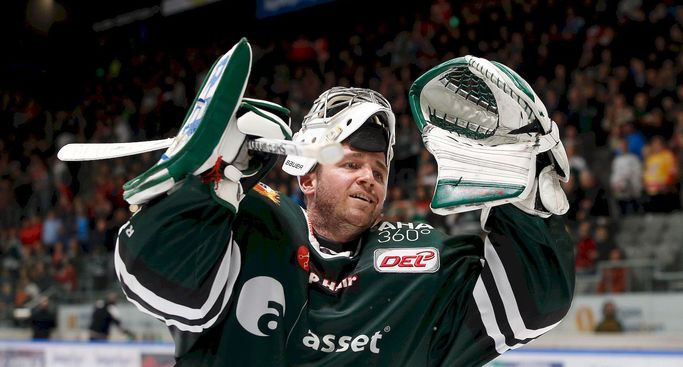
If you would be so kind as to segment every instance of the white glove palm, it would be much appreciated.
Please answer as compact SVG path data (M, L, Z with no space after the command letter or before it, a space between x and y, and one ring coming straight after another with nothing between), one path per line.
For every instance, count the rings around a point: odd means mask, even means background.
M568 163L561 144L557 128L549 118L544 105L525 81L510 69L501 64L470 56L465 56L448 61L432 69L416 80L410 91L411 109L421 131L427 149L435 156L439 169L439 176L431 206L434 212L441 215L491 207L506 203L525 202L538 194L546 197L550 205L552 196L558 202L564 194L560 191L547 192L560 186L548 184L548 178L557 181L558 176L550 176L546 173L538 191L536 158L539 153L550 150L563 180L568 179ZM554 204L551 210L557 214L566 210L562 204ZM529 213L538 214L532 208Z

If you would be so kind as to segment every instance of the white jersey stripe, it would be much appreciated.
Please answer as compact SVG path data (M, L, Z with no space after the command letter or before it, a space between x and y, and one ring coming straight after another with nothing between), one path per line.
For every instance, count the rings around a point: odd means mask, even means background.
M513 332L515 339L522 340L530 338L535 338L545 333L559 324L559 322L537 330L528 329L525 324L518 307L514 292L506 273L503 263L494 248L488 236L485 239L485 258L493 277L501 299L503 300L503 304L508 322Z
M198 320L206 317L215 304L224 287L226 291L222 304L221 312L229 300L236 279L241 267L241 260L239 248L231 238L229 247L222 260L206 301L200 308L191 308L168 300L159 296L141 284L136 277L128 272L119 251L119 241L117 237L114 260L117 276L132 292L159 311L167 314L176 315L191 320ZM151 315L164 320L168 323L171 321L150 312L145 312ZM119 231L119 237L124 229L131 224L127 221ZM143 309L139 304L128 298L131 302L135 303L138 308ZM179 325L172 324L182 330L187 330ZM217 316L208 321L212 324ZM208 323L197 327L208 327ZM182 324L186 327L190 326Z
M481 319L488 335L493 339L495 348L498 353L501 354L512 348L506 344L504 335L502 334L495 318L495 312L492 304L481 276L480 276L477 281L474 288L473 295L478 308L481 315Z

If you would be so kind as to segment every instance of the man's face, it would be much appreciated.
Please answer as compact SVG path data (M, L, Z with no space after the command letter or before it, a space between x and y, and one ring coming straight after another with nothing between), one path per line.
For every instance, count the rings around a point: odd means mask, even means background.
M371 227L377 220L382 210L386 194L388 174L384 153L360 151L354 149L345 144L343 160L335 164L321 165L310 175L310 189L307 193L309 214L323 216L329 230L337 226L354 227L361 231Z

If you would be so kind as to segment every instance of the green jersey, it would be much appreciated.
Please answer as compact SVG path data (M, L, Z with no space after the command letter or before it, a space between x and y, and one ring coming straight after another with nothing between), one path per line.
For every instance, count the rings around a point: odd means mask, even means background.
M120 229L116 251L116 272L127 298L143 311L166 323L175 341L177 366L480 366L504 352L523 345L554 327L569 309L574 286L573 248L560 217L545 219L529 216L509 204L494 208L486 225L491 229L485 239L472 235L449 237L425 223L382 222L365 232L349 252L334 252L315 237L303 208L261 184L254 187L241 203L237 214L218 204L210 196L208 187L191 176L172 194L143 207Z

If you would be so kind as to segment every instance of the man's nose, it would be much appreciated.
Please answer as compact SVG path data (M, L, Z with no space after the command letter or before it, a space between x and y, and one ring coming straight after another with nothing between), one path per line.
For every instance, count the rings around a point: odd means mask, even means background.
M373 171L371 167L367 166L363 166L359 171L358 181L367 184L374 185L373 175Z

